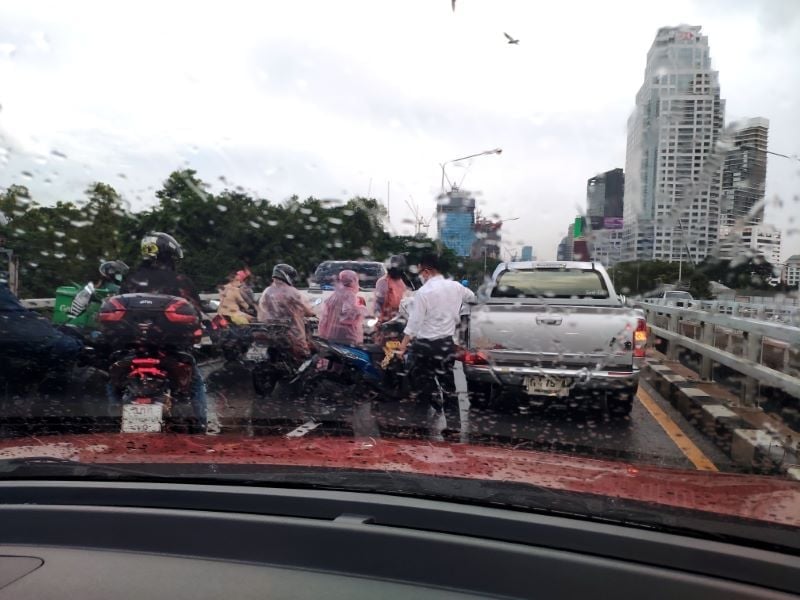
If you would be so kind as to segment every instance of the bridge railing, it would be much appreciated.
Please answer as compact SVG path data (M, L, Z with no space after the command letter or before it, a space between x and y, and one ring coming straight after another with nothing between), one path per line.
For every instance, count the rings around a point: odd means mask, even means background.
M660 298L643 300L647 304L659 306L686 308L718 314L767 321L773 321L789 325L800 326L800 306L789 303L782 304L778 303L770 304L759 302L745 302L721 300L696 300L688 301L681 300Z
M662 301L635 302L636 307L644 310L653 336L667 341L667 358L675 360L681 347L700 355L700 377L711 381L714 364L722 365L742 375L741 399L744 404L751 405L756 401L760 385L778 389L800 399L800 327L793 323L786 323L777 319L763 320L764 313L753 315L763 318L751 318L749 310L743 310L741 306L728 306L724 303L690 302L688 306L676 306L674 301L668 304Z

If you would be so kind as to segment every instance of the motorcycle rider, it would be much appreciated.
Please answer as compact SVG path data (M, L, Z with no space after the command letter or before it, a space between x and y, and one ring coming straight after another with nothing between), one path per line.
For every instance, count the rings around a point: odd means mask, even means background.
M244 310L253 317L255 317L257 313L257 304L255 300L252 285L251 283L252 275L251 271L246 267L243 269L236 272L236 277L241 283L241 294L248 307Z
M397 316L401 302L407 290L403 277L407 265L404 255L392 255L389 260L389 267L386 274L376 282L375 295L375 314L379 324L386 322Z
M462 305L473 300L475 296L473 292L456 281L447 280L442 276L439 256L428 253L421 258L418 272L423 285L415 294L399 351L402 356L408 351L409 357L409 380L417 385L417 398L422 407L430 407L429 416L432 422L443 416L444 407L458 407L453 370L455 357L454 334L459 323ZM444 406L436 393L437 389L437 378L444 394Z
M220 303L217 312L220 315L226 317L229 321L235 325L245 325L251 322L252 318L246 311L251 307L246 298L243 287L243 271L241 271L230 277L228 282L222 289L220 295Z
M187 276L176 272L176 261L182 259L184 255L182 248L172 235L161 232L151 232L144 236L141 242L142 263L136 270L129 274L120 287L120 293L142 293L161 294L181 297L192 303L201 319L203 315L200 299L193 282ZM195 360L193 363L193 370L191 386L191 402L201 430L206 430L208 409L204 381ZM109 384L109 393L113 401L119 402L116 392Z
M202 315L200 299L193 282L187 276L176 272L176 261L183 259L184 255L182 248L172 235L161 232L152 232L144 236L141 242L141 251L142 261L138 268L127 276L121 286L120 293L145 293L162 294L183 297L194 305L198 313Z
M288 323L287 340L296 359L305 359L309 354L309 345L305 323L305 318L314 316L314 312L305 296L298 291L295 286L298 278L298 272L290 265L282 263L273 267L271 284L261 294L258 304L258 322L282 321Z
M363 343L364 334L363 325L365 308L359 301L358 293L359 289L359 281L357 273L351 270L344 270L339 273L336 289L332 295L327 298L324 304L319 324L319 336L329 341L342 343L355 346Z
M128 265L118 259L113 261L107 261L102 263L99 268L101 279L97 286L108 290L113 293L118 293L126 275L129 271Z
M71 318L79 317L90 304L93 295L96 289L106 289L111 296L119 293L121 284L125 276L129 272L129 267L122 261L117 260L104 262L99 266L99 271L101 278L96 284L88 283L75 297L72 302L68 313Z

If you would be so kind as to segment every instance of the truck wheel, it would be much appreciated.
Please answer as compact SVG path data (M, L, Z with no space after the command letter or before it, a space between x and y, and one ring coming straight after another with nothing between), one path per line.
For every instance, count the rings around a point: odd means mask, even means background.
M492 403L494 392L492 384L483 382L468 382L467 388L470 407L481 408L489 407Z
M636 387L627 387L607 396L607 402L610 418L619 419L626 418L631 414L633 403L637 389Z

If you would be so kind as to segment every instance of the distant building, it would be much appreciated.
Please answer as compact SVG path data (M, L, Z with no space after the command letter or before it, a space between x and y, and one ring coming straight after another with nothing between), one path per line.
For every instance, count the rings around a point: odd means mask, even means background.
M589 237L591 233L588 227L586 218L582 216L578 216L574 220L572 238L573 236L572 251L573 260L580 261L586 261L591 259L589 243Z
M629 120L625 172L623 246L623 260L701 261L716 247L718 239L723 158L713 153L722 133L725 103L721 98L718 72L712 69L708 39L697 25L660 28L647 56L644 81L636 97L636 108Z
M790 287L800 288L800 255L793 255L787 259L783 272L783 281Z
M568 261L572 260L572 242L569 236L564 236L558 246L557 251L557 261Z
M773 265L779 265L781 257L781 232L771 225L767 224L740 227L728 233L720 242L716 253L720 259L730 260L740 257L750 257L761 256Z
M474 259L486 258L499 259L500 255L500 230L502 225L502 221L492 221L488 219L479 217L475 220L474 227L473 241L470 251L469 256Z
M528 245L521 247L521 261L530 261L534 260L533 255L533 247Z
M475 236L475 199L468 193L455 188L441 196L437 202L437 212L438 234L439 240L448 248L452 250L457 256L464 257L470 256Z
M623 237L622 229L604 229L591 232L591 248L590 252L592 260L602 263L606 267L613 266L622 261Z
M595 176L587 180L587 216L589 233L587 234L590 258L608 266L612 266L621 260L622 252L622 235L624 204L624 186L625 179L623 170L618 168Z
M587 179L587 215L593 229L603 229L603 218L613 218L622 219L623 213L624 183L625 179L623 169L617 168Z
M726 154L722 179L722 197L720 207L720 226L722 235L726 235L736 228L746 225L756 225L762 223L764 213L763 204L767 167L767 150L769 122L766 118L757 117L736 123L733 135L734 148Z

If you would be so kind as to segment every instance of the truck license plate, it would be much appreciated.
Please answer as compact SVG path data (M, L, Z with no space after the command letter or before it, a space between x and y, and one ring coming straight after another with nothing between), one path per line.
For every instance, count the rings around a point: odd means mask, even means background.
M531 395L568 396L570 387L570 380L565 378L553 376L546 376L542 375L529 377L525 379L525 385L527 393Z

